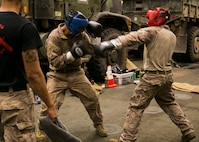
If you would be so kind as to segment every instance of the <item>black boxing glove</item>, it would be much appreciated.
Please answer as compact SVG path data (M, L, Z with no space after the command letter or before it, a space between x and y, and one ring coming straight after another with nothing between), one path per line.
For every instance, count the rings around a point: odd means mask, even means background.
M107 57L108 52L111 50L112 50L116 48L116 49L121 47L122 45L122 43L118 40L120 39L115 38L117 39L111 39L113 40L101 42L101 44L97 46L96 45L94 50L96 55L103 57Z
M100 37L102 29L102 25L100 23L93 21L89 21L87 28L86 27L87 32L95 37Z
M75 58L79 58L85 55L86 53L87 55L87 51L85 46L83 42L84 41L78 41L74 43L70 51L72 56Z

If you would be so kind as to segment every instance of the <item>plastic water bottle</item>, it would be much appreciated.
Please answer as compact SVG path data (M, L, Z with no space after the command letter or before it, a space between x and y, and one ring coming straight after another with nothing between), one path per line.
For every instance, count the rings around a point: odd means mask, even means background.
M107 79L110 80L114 79L113 78L112 69L110 65L108 65L106 75L107 75Z
M35 95L35 104L41 104L41 99L40 98L36 93Z
M134 71L132 74L131 80L132 78L132 81L136 80L136 73Z

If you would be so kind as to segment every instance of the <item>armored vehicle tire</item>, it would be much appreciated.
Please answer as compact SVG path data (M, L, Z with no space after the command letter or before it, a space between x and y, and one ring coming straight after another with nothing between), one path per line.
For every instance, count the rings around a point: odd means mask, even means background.
M109 56L107 58L103 58L96 56L91 58L87 64L87 70L89 74L90 77L96 82L104 82L105 74L106 76L107 65L113 65L117 64L122 70L124 70L126 66L126 61L127 55L126 48L124 48L117 50L113 50L109 52ZM119 30L113 28L109 28L102 31L101 35L102 39L102 41L106 41L117 37L122 34Z
M199 27L195 26L191 27L188 31L187 48L187 53L186 53L188 57L189 61L194 62L199 61Z

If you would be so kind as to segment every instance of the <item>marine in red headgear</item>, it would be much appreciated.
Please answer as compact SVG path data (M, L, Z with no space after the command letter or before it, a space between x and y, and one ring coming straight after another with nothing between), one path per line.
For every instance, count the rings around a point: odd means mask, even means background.
M170 11L163 8L156 8L152 10L148 10L146 14L146 16L148 19L148 26L159 26L163 24L165 24L166 21L170 19Z

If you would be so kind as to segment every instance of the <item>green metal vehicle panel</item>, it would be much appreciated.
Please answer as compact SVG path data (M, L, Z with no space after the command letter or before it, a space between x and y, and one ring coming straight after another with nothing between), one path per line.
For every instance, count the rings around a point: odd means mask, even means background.
M21 15L34 23L40 32L40 36L44 44L44 46L38 50L42 67L48 72L48 62L46 54L45 43L46 40L50 31L57 27L58 23L64 22L65 14L71 10L77 10L81 12L90 20L98 22L103 26L103 30L101 36L101 40L109 40L127 32L131 31L131 20L129 17L122 15L122 6L121 0L25 0L25 6L28 11L22 11ZM123 51L115 50L110 52L109 56L105 59L99 58L94 58L94 57L89 60L82 60L90 63L88 64L88 68L92 67L89 71L97 71L93 75L93 77L103 81L105 74L108 63L109 65L118 64L121 69L125 69L127 54ZM108 31L111 33L107 34L107 32ZM122 49L125 50L127 49Z
M177 38L177 44L174 52L177 53L183 53L188 56L185 57L190 61L194 62L199 60L199 36L197 30L199 27L199 1L197 0L123 0L123 14L131 18L132 20L132 30L138 30L139 28L146 27L147 25L147 19L145 15L148 9L152 9L156 7L160 7L168 9L171 11L171 17L169 22L167 22L171 29L175 34ZM194 28L197 31L193 32L193 30ZM191 35L192 39L190 37Z

